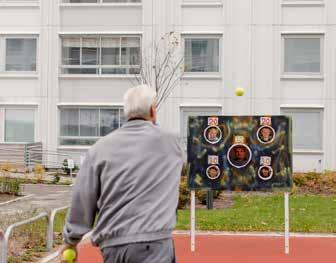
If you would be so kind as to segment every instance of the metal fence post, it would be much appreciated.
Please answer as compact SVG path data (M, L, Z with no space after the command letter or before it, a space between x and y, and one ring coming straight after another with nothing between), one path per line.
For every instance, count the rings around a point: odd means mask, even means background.
M52 222L51 217L52 216L48 217L47 225L46 242L47 240L46 245L47 251L50 252L52 250L53 246L53 220Z
M54 228L54 224L55 218L57 213L63 210L65 210L69 208L68 206L63 206L65 207L62 207L52 210L48 223L47 240L47 250L50 251L53 247L54 238L53 236Z
M211 190L207 190L207 194L206 199L207 209L211 210L212 208L213 210L213 191Z
M27 171L28 165L28 149L27 145L25 145L24 150L24 165Z
M24 150L24 162L25 166L29 173L30 171L31 173L31 154L28 148L28 146L26 143Z
M5 234L0 235L0 243L2 244L1 247L1 254L0 263L7 263L8 253L8 244L10 236L14 228L24 225L29 224L40 219L45 217L48 219L49 219L49 215L45 212L43 212L38 215L32 218L10 225L6 230Z
M6 263L7 259L7 252L6 254L7 250L6 245L4 237L4 234L1 230L0 233L0 263Z

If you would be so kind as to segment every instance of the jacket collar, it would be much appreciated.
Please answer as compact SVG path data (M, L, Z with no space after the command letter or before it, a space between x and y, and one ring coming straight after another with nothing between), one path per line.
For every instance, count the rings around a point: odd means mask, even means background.
M132 127L142 125L153 125L153 123L151 121L142 119L133 119L129 120L122 125L122 128Z

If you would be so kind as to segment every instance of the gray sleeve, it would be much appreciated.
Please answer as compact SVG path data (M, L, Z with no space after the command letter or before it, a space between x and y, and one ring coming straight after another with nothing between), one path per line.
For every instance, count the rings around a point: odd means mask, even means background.
M65 243L75 245L80 242L83 236L92 229L97 211L97 202L99 198L100 192L100 176L99 172L97 168L95 168L88 153L85 159L76 180L72 195L71 206L67 216L66 222L64 228L63 235Z

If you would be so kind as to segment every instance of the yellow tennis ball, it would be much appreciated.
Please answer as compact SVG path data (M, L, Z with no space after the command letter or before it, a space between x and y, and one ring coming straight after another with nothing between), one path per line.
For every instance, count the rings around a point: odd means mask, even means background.
M67 249L62 253L63 259L63 260L69 263L73 263L76 257L76 253L74 249Z
M236 96L243 96L244 94L244 89L240 87L239 87L235 89L235 92Z

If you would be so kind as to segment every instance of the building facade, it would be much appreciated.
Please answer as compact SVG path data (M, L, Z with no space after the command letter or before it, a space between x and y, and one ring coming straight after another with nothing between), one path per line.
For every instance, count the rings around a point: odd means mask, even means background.
M0 143L42 142L44 151L51 153L65 153L77 160L95 141L123 123L122 97L125 91L134 85L134 76L139 70L143 51L152 47L152 43L170 31L178 36L180 49L184 57L184 73L177 86L165 102L159 114L159 126L186 136L187 117L191 115L275 115L284 114L293 116L294 171L331 170L336 168L336 77L336 51L336 1L332 0L124 0L0 0ZM46 163L51 166L60 162L60 156L49 154ZM234 89L239 86L245 88L245 95L241 97L234 96Z

